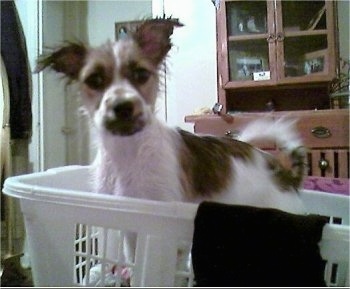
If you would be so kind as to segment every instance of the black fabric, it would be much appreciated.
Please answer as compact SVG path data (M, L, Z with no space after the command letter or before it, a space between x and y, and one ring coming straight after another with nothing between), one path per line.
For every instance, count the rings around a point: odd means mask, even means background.
M324 277L324 270L325 262L321 258L318 244L321 239L323 228L329 218L313 215L295 215L273 209L266 209L244 206L228 205L209 202L203 202L199 206L195 220L192 253L192 257L196 286L233 287L231 286L251 287L255 286L264 287L311 286L316 287L325 286Z
M31 97L31 78L27 54L25 39L23 31L14 1L1 1L1 53L6 69L8 76L10 99L10 117L11 139L26 139L31 136L32 122Z

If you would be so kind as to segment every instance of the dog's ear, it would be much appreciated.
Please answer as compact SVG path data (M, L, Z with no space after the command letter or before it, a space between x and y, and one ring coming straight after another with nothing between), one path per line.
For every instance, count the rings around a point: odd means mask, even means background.
M43 70L48 67L58 72L64 73L66 76L72 80L77 80L79 76L79 73L84 64L85 59L87 54L87 48L83 44L77 43L67 43L67 44L59 48L53 52L43 56L39 58L36 67L35 72L39 72Z
M170 38L173 32L174 27L179 27L184 26L176 19L162 17L164 18L158 18L147 20L140 25L135 32L133 36L134 39L141 49L144 55L152 61L156 66L160 63L166 55L172 46Z

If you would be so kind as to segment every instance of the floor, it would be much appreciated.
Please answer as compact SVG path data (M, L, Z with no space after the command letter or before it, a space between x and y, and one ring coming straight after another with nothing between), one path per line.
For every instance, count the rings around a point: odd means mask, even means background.
M1 222L1 260L0 283L1 287L32 287L33 285L31 270L22 268L20 264L21 264L21 257L24 255L19 252L23 252L24 242L23 223L19 222L18 225L13 233L14 238L11 239L11 247L9 244L10 242L7 231L8 223L2 219ZM15 220L20 221L20 217Z
M20 256L14 256L9 258L5 258L1 265L1 287L33 287L32 275L30 269L23 269L20 265Z

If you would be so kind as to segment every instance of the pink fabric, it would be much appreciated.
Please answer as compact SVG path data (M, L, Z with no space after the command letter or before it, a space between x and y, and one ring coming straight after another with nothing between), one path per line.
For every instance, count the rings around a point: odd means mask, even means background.
M303 186L304 189L307 189L320 191L338 194L346 195L350 195L350 191L349 187L350 183L349 179L343 178L338 178L320 177L308 176L305 180Z

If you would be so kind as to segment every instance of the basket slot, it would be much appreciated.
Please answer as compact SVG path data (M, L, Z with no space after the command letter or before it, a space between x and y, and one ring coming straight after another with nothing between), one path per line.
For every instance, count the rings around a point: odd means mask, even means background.
M325 272L325 277L326 285L330 287L334 287L343 286L340 284L346 284L347 280L347 276L349 275L349 271L348 264L344 262L340 263L337 263L329 261L326 265Z
M338 264L332 264L331 267L330 281L330 285L332 285L336 286L337 285L338 273L337 275L338 271Z
M330 217L329 223L332 224L336 224L341 225L343 223L343 219L340 217Z
M301 196L302 199L307 208L307 211L316 214L329 217L329 223L334 224L349 225L349 202L348 197L343 196L335 194L324 193L311 191L306 192L308 193L302 193Z
M75 284L82 286L116 286L127 285L128 281L126 279L128 274L134 266L134 263L124 261L123 249L124 245L125 232L115 230L106 228L82 224L76 224L76 231L77 233L75 243Z
M76 224L75 256L75 261L76 263L75 268L76 272L75 277L76 279L74 280L76 284L81 285L85 283L88 284L90 283L90 274L86 273L90 271L90 268L95 264L90 264L92 260L91 261L91 256L90 252L94 252L95 248L90 244L94 244L96 239L96 234L94 231L92 234L93 229L91 227L84 224Z
M74 275L75 279L74 281L76 284L80 284L83 279L85 272L86 260L81 256L76 256L75 259L75 270L76 274ZM83 225L77 225L76 228L76 239L74 243L76 252L83 252L83 248L84 244L86 241L85 233L85 229Z
M177 262L175 276L175 286L184 287L193 287L194 285L194 275L192 266L191 251L192 243L183 241L178 243L177 256Z
M139 269L143 271L140 275L141 279L140 281L141 286L153 287L162 284L165 286L173 286L174 282L174 272L176 271L177 253L177 244L176 240L162 236L147 235L142 238L143 241L141 245L144 249L144 253L142 253L142 260L141 258L137 260L137 264L143 264ZM141 246L138 252L140 252ZM141 256L137 256L137 258Z
M136 233L83 224L76 224L76 239L74 243L75 249L75 285L80 286L156 286L159 284L167 284L170 286L193 286L193 272L190 257L191 241L179 241L171 236L164 237L141 232L137 234ZM131 260L125 260L124 254L126 243L124 238L128 238L135 244L131 246L137 250L130 253Z
M350 230L348 226L344 226L338 225L327 224L324 228L321 242L320 243L321 254L323 259L327 261L325 271L325 280L327 286L341 286L346 284L346 279L349 274L348 262L349 250L349 238Z

